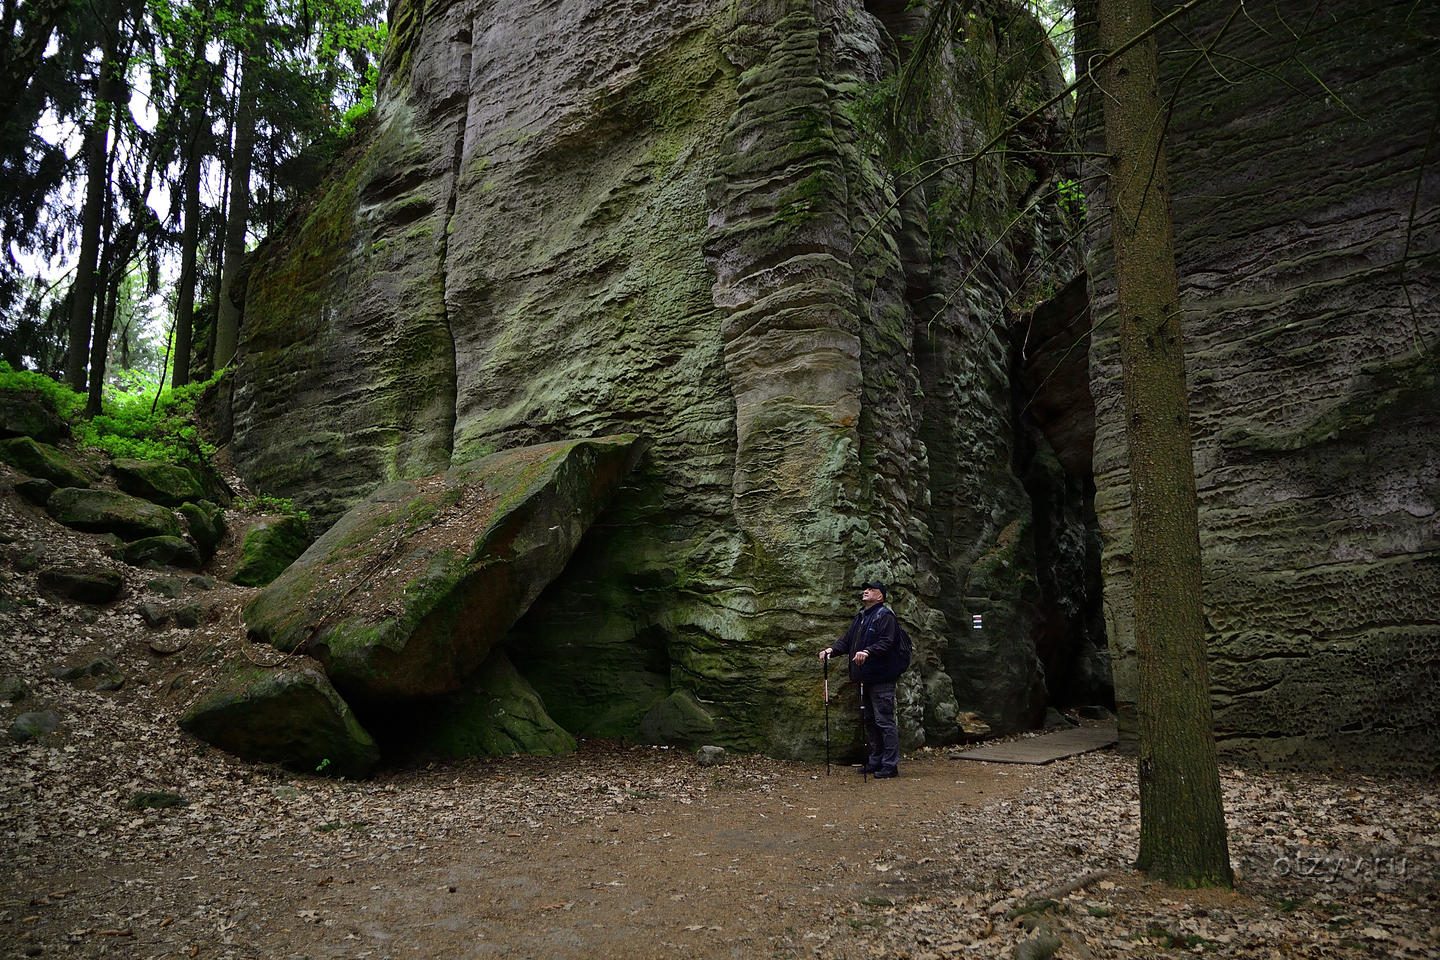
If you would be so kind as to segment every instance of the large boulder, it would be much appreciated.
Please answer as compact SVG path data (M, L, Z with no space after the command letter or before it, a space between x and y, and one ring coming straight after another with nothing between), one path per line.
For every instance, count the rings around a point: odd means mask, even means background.
M639 735L641 742L693 748L703 745L707 737L715 732L716 726L714 720L687 691L680 690L655 704L645 715L640 724Z
M365 776L379 759L379 749L315 662L302 658L292 658L276 669L246 665L233 669L218 687L193 705L181 718L179 726L203 741L248 760L280 764L294 770L350 777Z
M88 487L91 481L83 467L71 458L49 444L36 441L29 437L17 437L0 441L0 459L33 477L50 481L57 487Z
M162 536L147 538L127 544L122 555L124 562L136 566L160 565L180 567L197 571L203 563L195 546L180 537Z
M231 580L238 585L257 587L268 585L305 552L312 541L304 521L295 516L285 516L273 520L261 521L248 529L243 545L241 559Z
M202 557L207 559L214 554L218 546L223 540L227 531L224 509L206 499L195 502L187 502L178 507L176 512L185 518L191 538L195 543Z
M420 746L422 751L448 757L521 754L556 755L573 752L577 745L575 738L552 719L534 688L520 675L502 649L496 649L461 689L427 710L431 718Z
M208 493L192 471L184 466L160 461L145 461L121 458L111 462L110 469L121 490L154 503L169 507L177 507L183 503L199 501L207 497Z
M115 533L128 542L155 536L179 537L181 533L179 525L171 511L148 501L115 491L73 488L64 488L56 491L46 502L46 508L52 518L63 525L86 532Z
M77 602L91 604L105 604L115 599L124 584L124 576L117 571L103 567L87 566L60 566L40 570L36 581L44 591L52 595Z
M388 485L343 517L245 609L251 636L286 652L300 648L322 661L337 687L348 697L374 701L452 693L489 656L491 649L565 565L577 544L633 467L643 447L635 435L626 435L527 447L491 455L421 481Z
M50 444L70 435L69 427L62 418L42 404L11 394L0 394L0 438L30 437L40 442Z

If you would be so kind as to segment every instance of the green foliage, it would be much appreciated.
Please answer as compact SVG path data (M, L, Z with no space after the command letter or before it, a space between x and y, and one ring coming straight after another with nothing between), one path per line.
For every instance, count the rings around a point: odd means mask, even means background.
M195 408L198 396L218 382L224 371L205 382L162 391L157 403L153 392L131 393L106 386L102 413L89 420L82 417L86 398L42 374L12 368L0 359L0 392L34 397L51 406L68 422L79 446L102 450L111 456L185 464L207 464L216 448L202 436ZM135 381L147 386L153 385L138 371Z
M1056 189L1061 203L1072 217L1082 220L1087 216L1086 197L1081 184L1078 180L1070 179L1063 179L1058 182Z
M234 509L244 512L255 514L276 514L295 517L305 523L309 522L309 513L296 507L291 499L266 496L239 497L233 505Z
M25 370L16 370L6 361L0 359L0 393L9 393L35 399L52 408L64 419L72 422L80 416L84 409L86 398L44 374Z
M77 440L82 446L103 450L113 457L161 461L180 464L207 464L217 448L203 437L195 411L196 400L208 388L214 386L223 375L223 371L207 381L162 391L157 402L153 394L107 391L102 411L92 419L72 422L72 429Z

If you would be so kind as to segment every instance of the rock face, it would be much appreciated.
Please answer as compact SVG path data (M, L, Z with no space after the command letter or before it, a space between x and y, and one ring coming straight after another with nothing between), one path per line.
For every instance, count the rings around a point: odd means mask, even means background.
M577 748L576 740L549 716L541 699L534 689L517 671L503 650L495 650L469 679L462 690L437 704L420 740L421 751L449 757L465 757L519 753L544 756L571 753Z
M989 119L1009 111L969 85L984 49L958 49L924 109L925 127L889 166L865 113L919 21L899 3L683 0L623 5L587 0L557 5L402 0L393 6L375 127L259 259L249 285L234 392L235 461L252 489L292 498L327 523L389 483L422 478L491 452L584 436L641 433L654 447L563 571L504 640L514 664L570 733L635 737L654 705L677 695L711 719L707 743L786 756L823 755L822 681L813 654L845 629L861 579L895 584L894 604L917 643L917 664L902 682L900 706L907 745L953 741L962 705L1009 731L1040 722L1047 702L1047 664L1071 664L1081 643L1103 643L1090 608L1058 612L1051 600L1085 593L1085 455L1062 459L1016 399L1034 307L1078 271L1065 212L1043 198L1012 226L1003 210L1058 171L991 158L938 175L900 198L893 185L915 158L958 154L987 140ZM1051 114L1016 136L1059 150L1065 120ZM1021 88L1033 106L1059 75L1041 55ZM994 54L994 64L1027 63L1017 52L1046 49L1034 35ZM958 198L977 193L988 199L962 224ZM1014 546L1012 566L972 567ZM1048 458L1050 471L1029 488L1032 460ZM990 616L983 643L969 628L977 611Z
M366 503L352 509L244 611L251 635L287 652L300 648L318 658L344 696L363 702L428 697L453 692L490 656L492 649L566 563L584 533L610 500L643 449L634 435L529 447L486 457L414 484L401 481L382 488Z
M364 777L379 759L379 752L369 734L359 724L350 709L314 662L300 657L278 668L246 667L234 670L214 691L189 709L180 721L181 727L200 739L243 758L261 762L278 763L295 770L312 773L321 767L327 774L351 777Z
M1257 26L1229 32L1223 52L1241 73L1198 71L1187 80L1171 126L1170 167L1195 451L1216 733L1226 759L1297 767L1433 773L1440 762L1440 409L1435 352L1440 333L1440 166L1424 157L1435 113L1433 37L1439 29L1436 10L1407 3L1335 2L1297 38L1278 43L1273 32L1308 16L1311 7L1296 0L1255 11ZM1122 731L1134 736L1136 686L1130 588L1130 499L1117 342L1105 318L1114 308L1106 245L1095 245L1096 339L1090 356L1098 421L1095 449L1096 506L1105 537L1105 594ZM1172 42L1189 50L1209 42L1229 14L1201 8ZM1179 72L1191 58L1178 55L1161 61Z
M171 511L146 501L116 491L73 488L63 488L52 494L46 504L46 509L55 520L63 525L87 532L114 533L129 541L158 536L180 537L179 525Z
M285 516L277 519L264 521L251 526L245 536L240 563L231 578L232 582L245 586L265 586L271 583L302 555L312 541L305 522L294 516Z

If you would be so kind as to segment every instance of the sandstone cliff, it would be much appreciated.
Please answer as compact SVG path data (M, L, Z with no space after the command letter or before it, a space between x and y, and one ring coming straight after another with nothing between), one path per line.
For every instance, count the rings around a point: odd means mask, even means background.
M1170 142L1172 201L1185 327L1217 735L1227 759L1303 767L1432 772L1440 765L1440 442L1435 366L1440 324L1440 166L1436 143L1436 11L1414 3L1331 3L1320 9L1297 0L1249 10L1254 21L1233 24L1219 44L1225 62L1196 63L1195 49L1215 41L1230 12L1219 6L1196 13L1162 43L1168 90L1179 89ZM1123 727L1133 723L1136 681L1129 587L1129 500L1118 348L1103 228L1092 240L1096 329L1090 367L1098 421L1094 453L1097 515L1105 535L1105 604ZM1087 180L1092 208L1103 210L1103 169Z
M882 160L900 147L933 157L973 150L1004 115L958 51L933 96L925 143L877 144L864 116L916 21L902 3L680 0L640 3L401 0L393 6L375 130L256 263L247 298L234 397L236 462L253 488L293 498L329 521L384 482L427 475L495 449L616 433L644 434L651 450L562 573L505 641L509 656L558 722L577 735L636 736L649 709L678 694L708 716L713 743L783 755L818 756L824 737L817 651L845 627L860 579L883 578L920 648L901 690L909 744L954 740L956 710L977 710L1001 730L1029 727L1045 711L1048 677L1088 676L1076 698L1107 697L1108 673L1096 616L1098 543L1087 526L1088 423L1062 395L1088 401L1084 383L1026 370L1032 313L1079 270L1062 211L1040 202L1001 235L1008 216L1057 172L998 158L948 172L901 196L905 165ZM1057 82L1054 66L1031 36L1018 85L1031 101ZM1033 145L1059 144L1065 120L1057 114L1017 135ZM997 35L1026 19L998 3L977 26ZM1053 309L1045 337L1062 341L1080 321ZM858 732L842 709L834 736L846 743ZM979 212L961 213L957 198L980 196Z

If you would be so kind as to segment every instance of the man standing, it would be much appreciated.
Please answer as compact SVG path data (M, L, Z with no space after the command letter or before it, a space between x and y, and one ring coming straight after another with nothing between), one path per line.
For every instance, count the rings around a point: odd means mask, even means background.
M893 613L884 603L888 591L883 583L871 582L863 585L862 600L864 608L855 618L842 639L818 654L822 662L834 654L850 654L849 676L860 684L862 720L865 724L869 741L870 755L861 772L874 774L877 779L898 776L899 742L895 708L896 681L903 668L899 658L897 621Z

